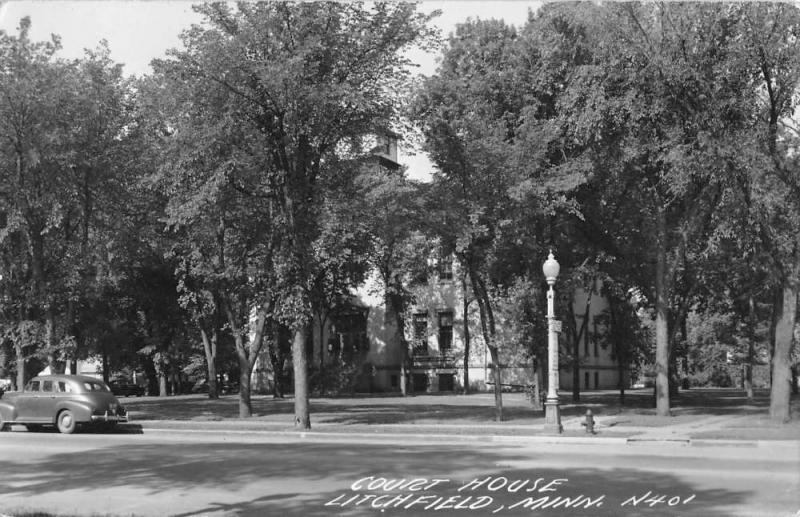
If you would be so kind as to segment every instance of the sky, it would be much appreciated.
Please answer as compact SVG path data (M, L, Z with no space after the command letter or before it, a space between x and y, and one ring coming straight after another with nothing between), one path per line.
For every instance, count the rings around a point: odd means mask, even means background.
M124 64L124 73L141 76L150 72L150 60L164 56L167 49L180 46L179 34L184 29L201 20L192 10L190 1L122 0L43 1L17 0L8 1L0 0L0 29L12 34L16 34L20 19L29 15L32 21L31 38L35 40L49 40L52 33L61 36L62 49L59 55L67 59L82 57L85 48L95 48L102 39L107 40L113 60ZM423 0L419 9L426 13L437 9L443 12L434 22L446 35L453 31L457 24L469 18L500 18L513 25L520 26L525 22L529 9L536 9L542 3L533 1ZM409 167L410 177L421 179L429 177L432 166L425 156L401 144L399 161ZM436 55L417 52L411 58L419 64L418 73L431 76L436 70Z

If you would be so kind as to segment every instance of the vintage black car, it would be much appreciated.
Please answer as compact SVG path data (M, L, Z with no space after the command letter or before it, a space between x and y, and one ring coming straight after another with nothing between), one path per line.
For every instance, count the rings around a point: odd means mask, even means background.
M120 381L110 381L109 386L113 394L117 396L133 396L140 397L145 395L145 388L137 384Z
M81 425L98 425L111 428L118 423L128 421L127 412L103 381L94 377L71 375L43 375L32 378L21 392L5 392L0 399L0 432L12 424L23 424L31 431L37 430L44 426L55 426L61 433L71 434Z

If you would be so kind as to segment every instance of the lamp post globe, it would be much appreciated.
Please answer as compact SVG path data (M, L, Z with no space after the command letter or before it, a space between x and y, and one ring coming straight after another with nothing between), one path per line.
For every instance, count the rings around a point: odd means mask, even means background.
M552 286L555 282L558 275L560 271L560 264L556 261L551 249L548 258L544 263L542 269L546 280L548 284Z
M542 269L549 288L547 295L548 348L548 390L545 405L545 431L553 433L561 433L563 429L560 417L560 407L558 395L559 376L558 357L558 335L557 322L555 318L554 303L555 294L554 285L560 270L560 265L556 260L551 250L547 259L544 263Z

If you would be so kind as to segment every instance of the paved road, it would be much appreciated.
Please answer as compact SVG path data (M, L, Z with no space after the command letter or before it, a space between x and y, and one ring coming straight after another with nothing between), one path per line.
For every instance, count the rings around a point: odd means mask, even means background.
M84 434L65 436L53 433L0 433L0 514L11 514L21 509L42 510L61 515L178 516L209 515L298 516L529 515L611 516L794 517L800 514L800 454L797 447L689 447L673 445L599 445L426 442L391 444L379 440L359 443L313 441L260 434L202 433Z

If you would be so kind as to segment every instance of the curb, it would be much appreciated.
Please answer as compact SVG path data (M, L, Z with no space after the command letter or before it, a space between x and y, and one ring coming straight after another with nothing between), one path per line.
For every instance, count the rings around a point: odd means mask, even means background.
M246 435L258 435L293 438L312 441L347 442L370 440L371 441L429 443L471 443L524 444L539 443L546 444L619 445L625 445L629 439L625 437L579 437L548 435L456 435L412 433L365 433L361 432L337 433L318 431L277 431L257 430L207 430L176 428L160 428L142 427L142 433L189 433L197 435L217 434L223 431L227 434Z
M692 446L692 441L689 437L684 438L668 437L629 437L627 440L627 444L632 446L641 445L658 445L681 446Z
M758 440L694 439L683 437L592 436L532 435L474 434L406 433L382 432L353 432L305 431L258 429L225 429L220 426L215 429L196 429L177 426L153 427L146 425L140 425L141 433L188 433L196 435L209 435L223 433L244 436L257 436L291 438L303 440L332 442L375 441L385 442L448 443L542 444L603 445L686 447L776 448L800 450L800 441L784 440Z

